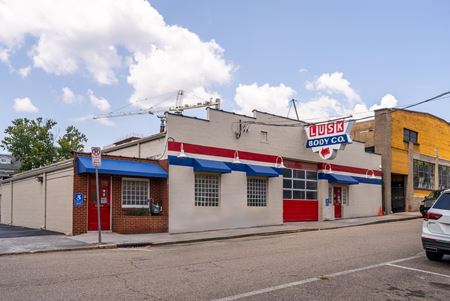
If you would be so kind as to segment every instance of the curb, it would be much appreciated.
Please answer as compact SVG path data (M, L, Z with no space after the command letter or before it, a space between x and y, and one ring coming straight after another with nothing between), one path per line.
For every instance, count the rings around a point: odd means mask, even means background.
M35 254L46 253L61 252L82 251L86 250L103 249L113 249L117 248L117 244L100 244L102 245L94 244L96 245L91 245L76 247L67 248L55 249L49 249L30 251L10 252L4 253L0 253L0 257L4 256L17 255Z
M395 222L404 221L422 218L421 216L412 216L408 217L385 220L380 220L357 224L349 225L337 226L321 228L296 229L273 231L269 232L251 233L228 236L222 236L203 238L185 240L165 242L151 242L129 243L122 243L116 244L117 248L131 248L151 246L156 247L161 246L181 244L185 244L201 242L214 241L242 238L256 236L265 236L278 235L298 233L307 232L320 231L331 230L369 225L388 223Z
M96 244L92 244L85 246L57 249L51 249L31 251L0 253L0 256L18 255L33 254L59 252L82 251L86 250L105 249L128 248L146 247L150 246L154 247L172 245L214 241L243 238L257 236L270 236L288 234L307 232L331 230L354 227L387 223L411 220L422 218L421 216L409 216L407 217L384 220L379 220L363 223L321 228L294 229L273 231L269 232L250 233L227 236L220 236L204 238L182 240L166 242L142 242L134 243L102 244L100 245Z

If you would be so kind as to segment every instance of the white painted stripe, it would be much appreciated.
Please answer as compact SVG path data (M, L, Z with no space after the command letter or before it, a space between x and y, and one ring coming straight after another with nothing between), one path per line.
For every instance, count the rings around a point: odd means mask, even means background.
M394 264L393 263L389 263L386 265L399 268L408 270L415 271L428 274L450 278L450 275L443 274L419 269L408 267L403 266Z
M244 293L213 300L211 301L231 301L253 296L275 291L283 289L301 285L318 281L324 278L331 278L344 275L367 270L392 264L410 260L422 257L422 255L416 255L414 256L408 257L395 260L367 266L359 268L347 270L318 277L313 277L298 281L283 284L262 289L252 291Z
M204 159L209 160L226 162L231 163L233 160L233 158L216 156L210 155L206 155L196 154L185 152L185 153L189 158L198 159ZM240 160L242 164L249 164L262 166L275 167L275 162L271 163L272 162L266 162L241 159ZM168 154L171 155L177 156L180 152L169 151Z

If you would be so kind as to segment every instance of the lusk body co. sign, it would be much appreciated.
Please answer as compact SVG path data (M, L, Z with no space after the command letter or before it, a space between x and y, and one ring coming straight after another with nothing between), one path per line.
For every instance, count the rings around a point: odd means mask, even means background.
M311 148L313 152L318 152L321 158L327 160L331 160L335 158L338 150L343 150L346 144L353 142L349 134L353 125L353 121L348 121L340 120L326 123L310 125L305 127L307 137L306 148Z

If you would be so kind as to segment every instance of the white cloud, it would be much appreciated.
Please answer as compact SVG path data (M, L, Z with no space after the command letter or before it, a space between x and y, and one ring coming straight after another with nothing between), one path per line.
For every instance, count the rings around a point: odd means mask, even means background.
M298 71L299 73L303 73L308 72L308 69L304 68L300 68Z
M39 111L39 109L32 103L30 98L29 97L26 97L22 98L15 98L14 101L13 109L18 112L29 113L35 113Z
M350 103L361 103L361 98L351 86L349 81L344 78L342 72L335 72L333 73L324 73L321 75L314 81L310 81L306 82L305 89L313 91L322 91L327 93L331 95L344 95Z
M100 98L94 95L94 93L90 90L89 89L87 93L91 103L94 106L99 110L104 113L110 111L110 104L107 99L103 98Z
M22 78L26 78L29 74L31 70L31 67L29 66L21 68L20 68L18 72L19 72L19 74Z
M281 84L277 86L271 86L267 84L260 86L256 83L249 85L244 85L240 84L236 89L234 100L240 108L239 112L247 115L251 114L252 110L255 109L275 114L286 115L288 108L289 100L294 96L295 92L292 88Z
M9 61L9 50L7 49L0 48L0 62L8 63Z
M373 105L369 108L354 91L347 80L342 77L342 73L335 73L320 76L315 82L308 82L310 89L316 91L316 95L308 100L303 100L297 103L298 114L301 120L310 121L320 121L338 117L353 116L353 118L372 117L373 111L382 108L391 108L397 106L398 101L393 95L389 94L384 95L379 103ZM259 86L255 83L251 85L239 85L236 91L234 100L239 107L239 113L249 114L255 109L283 116L287 114L289 101L297 93L294 89L283 84L276 86L271 86L267 84ZM345 95L344 99L321 94L320 92L328 89L334 93ZM296 118L294 110L291 110L289 117ZM330 78L337 78L337 80L330 80ZM350 97L351 101L347 98Z
M62 87L62 101L67 104L72 104L77 102L81 102L84 96L78 95L74 92L68 87L64 87L63 89ZM93 93L89 89L88 93L89 95Z
M99 124L106 126L112 127L116 124L109 119L105 118L101 118L99 119L95 119L95 121ZM79 122L87 121L90 120L94 120L94 115L90 114L91 115L85 115L74 119L74 121Z
M24 43L26 37L30 36L34 38L29 53L35 67L56 75L64 75L87 71L99 84L114 84L127 72L126 80L134 89L129 101L140 106L139 99L148 98L147 106L166 101L172 105L177 89L183 89L187 91L202 89L206 90L213 85L226 83L230 80L234 65L225 61L223 49L214 40L203 41L194 33L183 27L167 24L159 13L147 1L137 0L122 1L118 0L79 1L75 0L58 1L44 0L27 1L23 0L7 0L0 3L0 44L2 56L8 59L8 53L13 52L21 47L28 47L30 42Z

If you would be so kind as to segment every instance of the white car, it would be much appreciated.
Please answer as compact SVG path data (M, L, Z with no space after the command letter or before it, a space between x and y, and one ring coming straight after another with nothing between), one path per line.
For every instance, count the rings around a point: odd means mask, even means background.
M430 260L437 261L441 260L445 254L450 254L450 189L443 192L428 211L424 217L422 232L422 243L426 253L426 255Z

